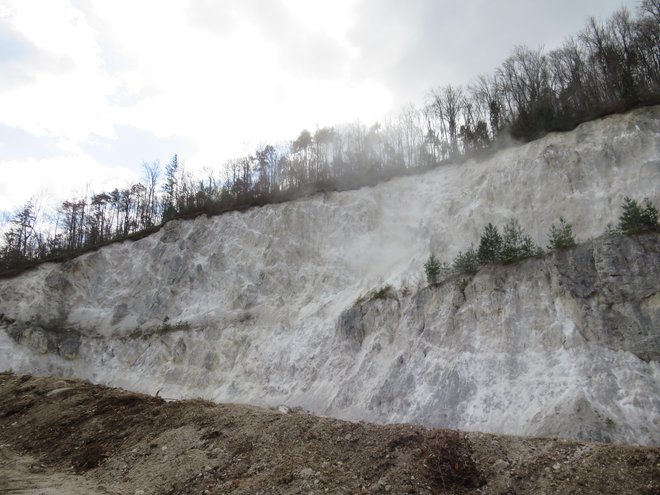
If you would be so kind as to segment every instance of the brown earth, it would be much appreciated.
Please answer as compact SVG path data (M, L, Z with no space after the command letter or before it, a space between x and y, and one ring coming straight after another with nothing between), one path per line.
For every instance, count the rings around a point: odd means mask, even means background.
M528 494L660 494L660 449L656 448L587 443L543 438L527 438L432 429L409 425L374 425L314 416L301 411L273 410L237 405L218 405L199 400L167 402L163 399L95 385L80 380L1 374L0 379L0 493L45 494L341 494L382 493L523 495Z

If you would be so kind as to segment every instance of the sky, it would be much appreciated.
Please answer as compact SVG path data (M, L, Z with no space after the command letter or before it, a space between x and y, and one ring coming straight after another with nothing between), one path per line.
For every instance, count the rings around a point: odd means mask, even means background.
M156 0L0 0L0 214L10 212L33 196L52 203L86 192L110 190L141 179L143 164L158 160L164 165L176 152L189 169L220 168L223 162L254 150L256 146L293 140L303 130L357 120L370 124L410 104L421 104L430 89L447 84L467 84L479 74L491 73L518 44L551 49L583 27L589 15L604 19L623 5L635 11L636 0Z

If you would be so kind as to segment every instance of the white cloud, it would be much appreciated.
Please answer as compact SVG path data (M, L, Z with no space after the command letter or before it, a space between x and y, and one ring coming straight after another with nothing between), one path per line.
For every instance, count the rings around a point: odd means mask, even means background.
M62 150L73 151L80 142L88 138L91 133L111 137L113 133L112 123L108 115L109 107L106 97L113 92L116 82L113 78L99 71L100 60L93 30L88 26L83 15L66 0L56 0L45 2L30 0L23 0L10 3L7 9L14 27L38 49L48 54L57 63L33 67L32 82L0 92L0 106L3 110L0 121L5 124L23 129L36 135L48 135L60 138Z
M103 166L89 155L79 154L75 155L64 155L43 159L30 158L22 160L9 160L0 162L0 169L2 176L0 183L0 211L4 210L11 211L18 205L24 204L30 197L41 196L41 202L50 207L57 207L60 202L73 196L87 192L98 192L120 188L137 179L136 173L128 169Z
M213 166L260 143L293 139L304 126L327 125L357 119L375 120L388 110L391 96L385 84L375 81L350 79L349 63L358 55L345 35L350 27L353 0L310 2L289 0L273 5L287 26L271 25L260 10L260 2L223 2L209 4L216 14L229 16L231 30L219 31L190 22L190 10L204 3L181 0L168 2L146 1L93 1L78 8L68 0L15 0L8 3L5 14L16 31L56 64L33 66L31 82L0 93L0 123L37 135L55 138L62 155L46 160L0 160L0 187L11 190L3 195L3 208L26 199L30 191L48 186L59 194L68 186L111 181L115 169L100 165L81 147L100 138L117 139L117 126L128 126L148 132L159 138L190 141L194 150L186 162L194 168ZM117 169L116 177L127 179L127 169ZM136 150L136 157L150 156L145 150Z

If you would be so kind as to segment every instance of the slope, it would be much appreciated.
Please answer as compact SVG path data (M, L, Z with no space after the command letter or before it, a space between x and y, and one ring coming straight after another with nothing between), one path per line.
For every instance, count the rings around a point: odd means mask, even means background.
M8 493L199 494L260 494L432 493L529 494L654 494L660 489L657 476L659 449L477 434L465 434L449 430L433 430L407 425L382 426L316 417L303 412L281 411L234 405L216 405L200 401L167 402L157 398L91 385L80 381L0 374L0 489Z

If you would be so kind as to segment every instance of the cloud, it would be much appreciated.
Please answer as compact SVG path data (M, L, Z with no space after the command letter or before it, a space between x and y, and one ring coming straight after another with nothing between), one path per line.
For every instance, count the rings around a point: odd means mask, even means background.
M369 120L386 111L389 104L389 93L384 86L370 80L353 81L347 76L350 52L343 33L350 20L347 16L349 2L321 2L329 13L322 15L305 13L306 2L259 2L247 1L168 3L158 10L158 30L144 21L144 14L153 6L142 2L135 12L133 2L95 2L89 12L90 22L114 42L101 44L102 52L122 53L132 46L130 61L122 70L124 80L132 70L135 86L128 97L122 96L123 103L113 108L113 122L149 131L162 138L184 137L207 151L198 155L225 157L251 143L287 139L297 134L302 127L356 118L364 111Z
M253 0L238 0L218 3L207 0L201 0L190 4L187 12L192 24L226 39L237 34L243 27L252 27L264 43L272 47L280 68L306 77L337 78L345 76L355 52L345 38L345 33L351 20L350 9L352 2L346 1L316 1L310 10L310 2L272 0L268 2Z
M510 0L506 2L429 0L184 0L4 0L0 8L0 151L0 189L15 197L13 190L26 192L39 174L59 184L68 173L72 182L89 181L98 176L109 183L114 169L119 183L135 172L142 160L167 159L174 152L181 154L192 168L215 167L232 156L251 151L255 145L295 139L301 129L338 124L360 118L368 124L410 102L420 103L430 88L447 83L463 83L498 66L516 43L554 46L581 27L588 15L605 16L618 7L619 0L555 1ZM57 178L49 174L52 169L58 170Z
M47 136L37 136L22 129L0 124L0 157L4 160L19 160L31 158L43 159L59 153L58 144L57 139Z
M81 154L61 154L47 158L7 159L0 160L2 175L0 183L0 210L12 211L17 205L23 204L31 197L40 196L41 202L50 207L57 207L62 200L70 198L74 195L81 195L88 191L100 191L111 190L116 187L122 187L138 179L138 174L126 168L109 167L101 165L89 155Z
M503 62L516 44L524 43L531 47L543 46L550 48L557 46L568 36L577 32L591 15L606 17L621 5L621 0L590 0L579 2L571 0L559 0L552 2L537 0L510 0L502 3L489 0L467 0L462 2L431 0L363 0L356 5L355 22L349 33L350 42L359 50L360 55L356 65L356 77L371 77L384 83L394 94L395 105L421 101L425 93L433 87L448 84L466 84L480 74L490 73ZM634 0L628 0L627 5L635 6Z
M142 170L142 163L150 163L161 158L166 160L175 154L185 157L190 156L195 150L190 143L182 139L169 139L161 138L147 131L124 125L116 125L115 130L115 137L111 139L93 135L81 145L82 150L98 163L108 167L121 167L132 170L139 174Z
M28 38L15 29L10 20L10 15L7 11L4 17L0 17L0 70L2 74L0 81L0 93L24 85L29 84L35 80L35 72L43 71L48 72L61 72L70 68L70 61L65 57L57 57L38 47Z
M98 72L99 60L92 30L86 24L81 14L66 1L37 2L28 0L10 3L9 14L2 19L4 23L11 22L13 33L19 33L22 46L29 46L28 54L23 56L21 70L29 74L29 79L0 91L0 106L3 110L0 116L0 123L20 128L38 136L53 136L59 140L59 145L64 149L72 149L92 133L109 136L113 133L106 97L116 83L113 78Z

